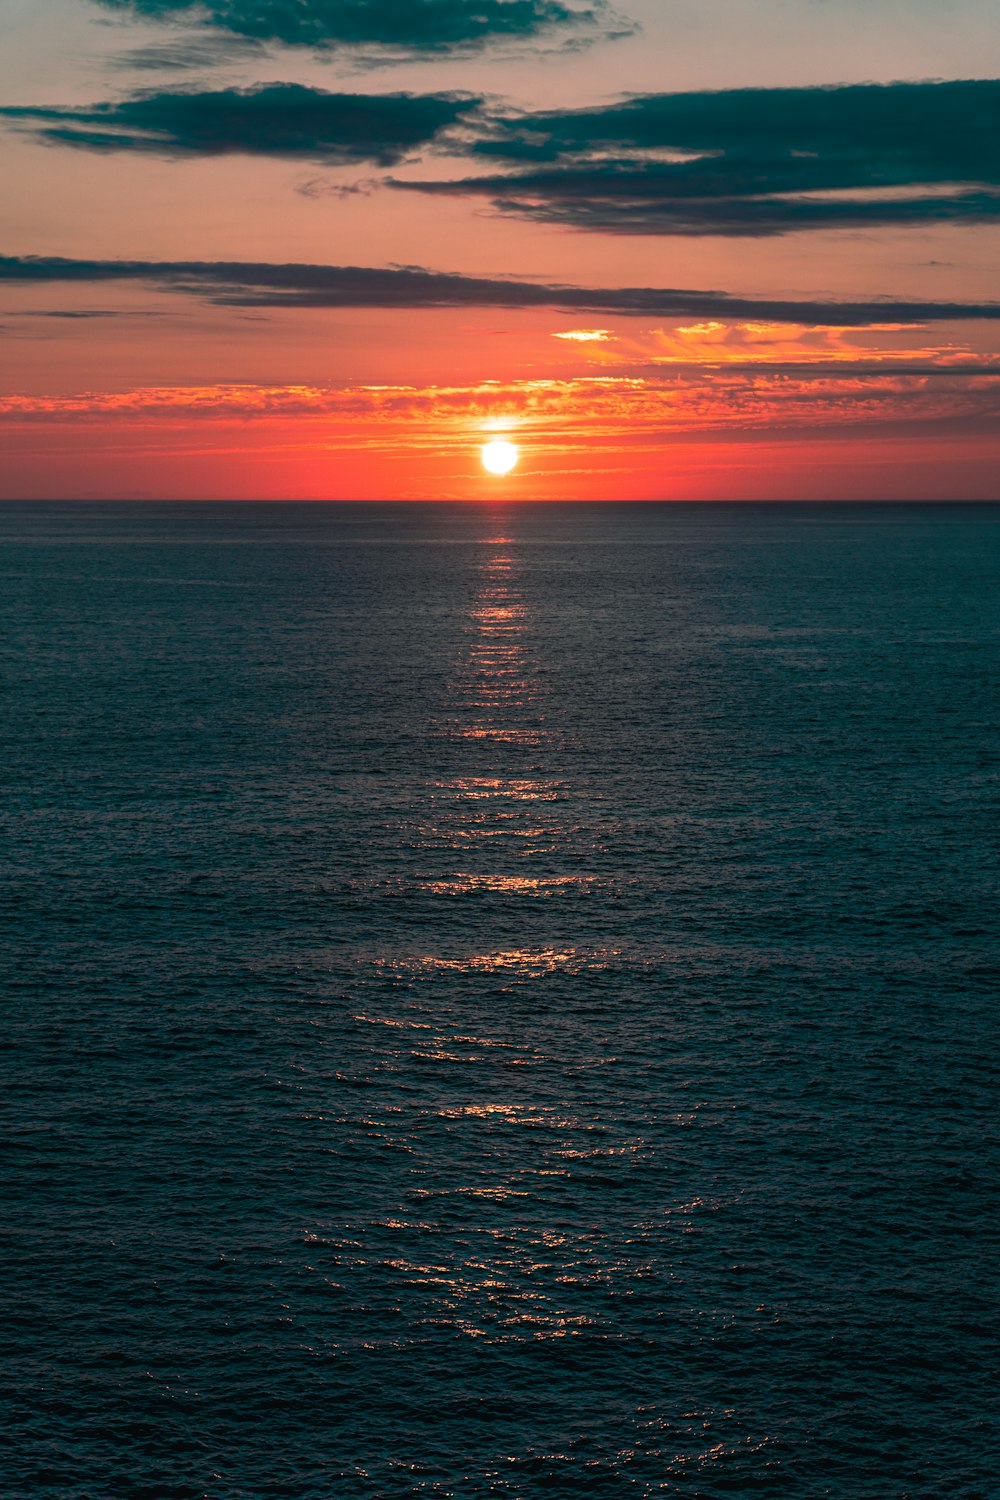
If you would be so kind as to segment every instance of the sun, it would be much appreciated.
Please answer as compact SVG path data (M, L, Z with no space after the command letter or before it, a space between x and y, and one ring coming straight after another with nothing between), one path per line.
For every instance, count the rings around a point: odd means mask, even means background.
M491 440L482 446L481 457L484 468L493 475L500 476L508 474L517 464L519 457L519 449L513 444L504 440Z

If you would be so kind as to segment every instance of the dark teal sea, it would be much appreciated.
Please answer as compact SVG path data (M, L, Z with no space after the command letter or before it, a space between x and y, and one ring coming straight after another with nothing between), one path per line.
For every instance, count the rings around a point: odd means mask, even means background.
M0 1462L3 1500L636 1500L774 1496L797 1500L998 1500L997 830L1000 507L965 505L403 505L86 503L0 507L0 904L6 951L2 1352L7 1393Z

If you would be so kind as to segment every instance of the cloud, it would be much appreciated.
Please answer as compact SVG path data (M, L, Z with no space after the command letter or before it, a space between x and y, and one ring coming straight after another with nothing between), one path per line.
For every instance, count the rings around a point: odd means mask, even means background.
M826 174L838 160L841 182L815 181L814 186L898 185L900 181L957 180L1000 182L1000 79L781 88L757 88L634 96L606 106L532 113L495 120L494 135L477 146L478 153L511 160L555 161L568 157L576 159L603 152L670 150L735 160L765 159L774 171L787 171L786 188L800 186L802 165Z
M104 58L105 66L115 71L132 72L184 72L197 69L213 68L256 59L266 54L265 44L251 38L238 38L231 35L221 34L217 36L197 36L161 42L133 48Z
M104 309L52 309L21 311L10 315L20 318L65 320L71 321L116 318L127 315L120 310ZM160 314L149 312L144 316L156 316Z
M480 106L480 100L457 93L367 95L329 92L292 83L269 83L243 89L231 88L207 92L172 91L144 92L115 103L104 103L85 108L0 107L0 117L26 126L43 141L98 151L125 151L168 156L212 156L239 153L347 164L370 161L386 166L399 162L407 152L427 144Z
M1000 217L1000 193L927 194L903 199L837 200L734 197L677 202L671 195L671 184L658 179L657 173L625 174L608 167L603 173L588 172L585 181L568 173L517 182L517 192L493 196L493 207L502 214L593 232L641 235L768 237L809 230L871 230L876 228L995 223ZM498 181L467 179L461 183L393 184L435 193L497 193Z
M595 36L607 31L609 13L601 0L578 6L562 0L203 0L100 0L106 7L145 19L202 21L246 39L318 48L373 47L393 52L437 54L480 47L494 40L532 38L550 31L592 32Z
M390 168L421 147L444 144L449 129L464 127L448 144L452 153L501 162L505 170L446 180L384 179L391 187L428 194L489 197L499 213L585 230L646 235L765 237L800 231L988 223L1000 221L1000 80L642 95L602 107L507 116L488 113L485 100L459 92L364 94L334 92L283 82L212 90L151 90L87 107L4 107L0 115L46 142L102 152L124 151L177 158L240 153L345 166L369 161ZM357 190L313 179L300 190L311 196Z
M689 368L693 365L764 372L770 369L848 371L890 377L900 373L947 375L953 373L996 373L997 361L960 340L930 341L926 325L879 323L864 329L754 321L732 322L714 320L691 324L642 330L637 340L629 340L625 358L648 360L649 366Z
M998 79L813 88L750 89L705 93L642 95L602 107L498 117L470 151L504 165L506 170L444 182L394 181L393 186L426 193L489 197L500 212L581 229L634 234L768 236L804 230L996 221L1000 216L1000 86Z
M917 323L967 319L1000 320L1000 302L956 303L893 299L861 301L801 300L733 296L722 291L662 288L597 288L467 276L412 267L373 268L325 265L231 262L91 260L54 257L0 256L0 285L140 283L202 298L216 305L231 307L432 309L482 307L513 309L553 308L578 314L657 318L746 319L852 327L895 322Z
M552 447L605 444L631 454L641 447L675 442L680 436L713 433L738 438L764 434L769 441L805 432L852 431L871 436L872 428L923 431L932 426L989 436L1000 416L1000 370L936 380L937 371L802 370L789 367L770 370L687 370L636 377L585 377L455 385L351 387L224 385L197 387L147 387L117 392L0 397L0 422L7 425L131 423L139 427L249 424L259 438L262 422L294 423L297 447L316 441L344 450L434 449L468 448L471 432L490 430L500 422L524 443Z
M574 329L572 330L552 333L552 337L558 340L580 343L603 343L614 342L614 334L608 329Z

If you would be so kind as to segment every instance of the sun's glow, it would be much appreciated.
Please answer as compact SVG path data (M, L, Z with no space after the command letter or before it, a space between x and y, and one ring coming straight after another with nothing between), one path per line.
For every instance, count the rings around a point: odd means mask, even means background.
M559 340L583 343L590 342L596 342L601 343L615 341L612 332L606 329L576 329L554 333L552 337Z
M513 444L504 440L492 440L481 447L481 457L484 468L493 475L502 476L507 474L517 465L520 450Z

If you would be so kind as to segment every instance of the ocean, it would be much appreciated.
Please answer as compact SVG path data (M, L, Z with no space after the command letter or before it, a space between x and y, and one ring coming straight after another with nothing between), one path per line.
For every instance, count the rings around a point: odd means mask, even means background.
M985 505L388 505L81 502L0 507L2 867L8 1081L3 1096L6 1413L0 1494L37 1500L364 1500L787 1496L794 1500L996 1500L1000 1493L997 1405L997 721L1000 507Z

